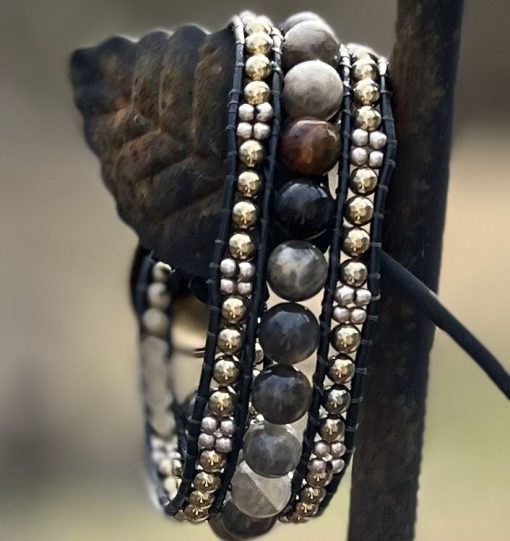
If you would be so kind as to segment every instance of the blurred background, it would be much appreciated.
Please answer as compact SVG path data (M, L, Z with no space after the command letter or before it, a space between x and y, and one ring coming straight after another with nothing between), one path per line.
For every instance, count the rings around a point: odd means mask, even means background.
M131 541L143 539L212 540L209 529L170 523L152 508L146 495L141 462L142 421L139 402L135 323L128 304L127 277L135 236L116 216L113 200L101 183L98 163L83 141L79 115L73 106L66 62L73 48L94 43L118 32L136 37L156 27L170 28L192 20L210 29L222 28L232 14L248 8L265 13L278 22L293 12L313 8L331 24L343 40L365 43L384 53L390 52L395 15L395 1L260 1L247 4L225 0L188 2L99 0L0 1L0 183L0 241L5 253L0 269L0 538L15 541ZM456 121L440 297L509 367L508 349L510 250L509 104L508 26L510 3L504 0L467 1L457 97ZM433 348L416 540L505 541L509 536L510 416L508 404L468 358L440 332ZM341 540L345 537L349 488L347 481L322 519L302 526L276 528L266 539L276 541L291 535L297 541L328 533Z

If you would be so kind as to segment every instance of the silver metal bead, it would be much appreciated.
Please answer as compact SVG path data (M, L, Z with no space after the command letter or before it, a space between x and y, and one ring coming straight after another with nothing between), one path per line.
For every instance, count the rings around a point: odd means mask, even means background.
M376 150L380 150L386 146L387 140L387 135L380 131L372 131L369 136L369 144L372 149Z
M369 153L369 166L375 168L379 168L382 166L383 162L384 155L382 151L375 150Z
M366 164L368 160L369 155L367 149L362 147L353 147L351 150L351 155L350 157L351 163L357 166L361 166Z
M172 497L174 497L173 496L177 490L178 486L177 481L173 476L167 476L163 481L163 487L168 494Z
M355 297L354 301L356 305L361 306L367 306L371 301L372 295L370 291L368 289L364 288L359 288L361 289L357 289L355 293Z
M237 269L237 264L235 260L231 258L226 258L221 261L220 265L220 269L221 273L224 277L229 278L233 277L236 273Z
M166 282L172 270L168 264L161 262L157 262L152 269L152 278L156 281L162 282Z
M147 290L147 298L150 306L156 308L163 310L167 309L170 303L171 298L166 286L166 284L159 282L155 282L150 284Z
M354 301L355 290L351 286L342 285L336 289L334 296L336 301L338 302L340 306L347 306Z
M326 391L324 405L325 409L330 413L337 415L341 414L349 407L350 403L350 394L346 388L342 386L333 385Z
M354 145L361 146L363 147L367 145L369 140L369 135L367 131L359 128L352 131L352 141Z
M234 281L230 279L222 278L220 281L220 291L225 294L232 294L234 293L236 289L236 285Z
M339 458L343 456L345 456L344 455L346 451L346 447L344 443L342 442L335 442L331 443L331 454L333 458Z
M356 196L349 199L346 203L346 212L345 210L346 219L351 223L358 226L367 224L372 219L374 210L373 203L368 197L360 196Z
M324 458L330 455L330 444L324 440L320 440L314 444L314 454L319 458Z
M255 109L256 113L256 120L260 122L269 122L273 117L273 107L269 102L265 101L257 105Z
M255 115L255 108L254 106L247 103L245 103L239 106L238 112L239 120L245 122L249 122L253 120Z
M367 315L366 311L364 309L360 308L353 308L350 313L350 319L351 323L358 325L362 324L366 321Z
M202 430L207 434L214 434L214 433L218 428L218 421L216 417L210 416L206 416L202 419L201 426Z
M198 445L200 449L212 449L214 448L216 439L215 439L214 435L208 434L204 432L199 435L198 441Z
M336 306L333 311L333 319L338 322L341 323L346 323L350 321L350 313L349 309L344 307L338 306Z
M142 316L142 324L146 332L151 335L156 336L163 337L168 333L169 325L169 318L164 312L157 308L150 308L144 312Z
M232 439L229 437L221 437L217 439L216 438L215 449L219 452L224 453L228 453L233 450L232 449Z
M345 465L345 461L341 459L333 459L331 462L332 473L335 474L339 473L344 469Z
M309 471L315 473L322 473L326 472L327 468L327 462L321 459L313 459L309 461L308 467Z
M234 434L235 430L235 424L232 418L226 418L221 421L220 428L221 434L225 436L231 436Z
M251 138L253 133L253 127L251 123L247 122L241 122L238 124L237 131L237 136L241 138L246 140Z
M246 296L251 295L252 291L252 287L253 287L251 282L243 281L238 281L236 286L237 292L239 295Z
M243 261L238 264L239 270L238 277L242 280L248 281L252 279L255 273L255 267L252 263L245 261Z
M168 456L158 463L158 472L164 477L168 477L172 475L173 473L173 461Z
M266 140L270 136L271 130L270 126L268 124L260 122L257 122L253 127L253 136L258 140Z

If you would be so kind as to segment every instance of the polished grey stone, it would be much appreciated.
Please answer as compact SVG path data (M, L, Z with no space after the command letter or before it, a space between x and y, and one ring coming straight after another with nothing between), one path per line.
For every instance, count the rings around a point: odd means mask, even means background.
M268 261L268 281L273 291L279 296L287 300L298 301L309 299L319 292L324 285L327 274L327 263L320 250L309 242L296 240L284 242L276 247L271 254Z
M287 18L284 22L279 25L279 27L282 33L285 34L292 28L298 24L307 21L319 21L325 23L322 18L318 15L312 12L307 11L297 13Z
M301 444L294 429L289 425L278 425L265 422L251 426L246 435L243 448L244 458L253 471L262 476L272 478L284 476L295 468L299 462L301 454Z
M310 356L317 347L319 326L314 314L305 307L295 303L280 303L267 311L262 315L259 331L259 341L267 357L276 362L288 365L300 362Z
M276 424L283 424L295 422L307 412L311 402L312 394L312 389L307 377L300 371L291 366L279 364L274 364L261 372L256 378L254 382L251 398L254 407L268 422Z

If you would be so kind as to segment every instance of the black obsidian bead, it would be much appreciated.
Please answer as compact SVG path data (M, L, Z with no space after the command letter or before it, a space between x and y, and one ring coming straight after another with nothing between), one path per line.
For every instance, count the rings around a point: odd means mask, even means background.
M311 239L321 234L327 227L333 211L334 203L330 195L326 189L315 181L303 178L287 182L279 191L276 197L275 208L276 217L290 238L299 239Z
M311 402L312 392L311 386L306 376L300 371L291 366L275 364L261 371L254 382L252 393L252 402L256 410L270 423L281 424L293 423L302 417L308 410Z
M271 308L262 316L259 331L259 341L267 357L276 362L283 364L290 365L301 362L311 355L317 346L319 326L317 321L312 312L303 306L295 303L281 303Z
M254 518L247 515L239 510L229 498L224 505L221 512L212 517L209 523L214 533L221 539L225 541L239 541L260 536L266 533L272 528L276 521L277 517L263 518Z

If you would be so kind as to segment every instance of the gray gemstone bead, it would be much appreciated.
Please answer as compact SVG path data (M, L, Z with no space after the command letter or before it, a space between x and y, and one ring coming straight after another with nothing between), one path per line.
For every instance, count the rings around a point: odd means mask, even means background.
M220 513L216 514L209 522L212 529L216 535L225 541L238 541L260 536L268 532L274 525L276 521L276 517L272 517L260 519L256 519L245 514L237 508L230 498L229 498L224 505Z
M255 379L251 396L252 402L257 411L268 421L275 424L283 424L295 422L307 412L311 402L312 394L311 386L306 376L300 371L291 366L276 364L263 370Z
M318 248L306 241L287 241L276 247L271 254L268 261L268 282L275 293L286 300L299 301L309 299L321 290L324 285L327 273L327 264L324 256Z
M283 43L283 55L284 69L288 70L300 63L310 60L321 60L333 66L335 65L338 57L338 41L335 36L333 31L324 21L318 20L308 20L297 24L285 35Z
M301 362L313 353L317 346L319 326L316 319L311 311L301 305L293 303L281 303L268 310L262 317L259 329L259 340L266 356L276 362L289 365Z
M325 24L322 18L318 15L312 12L307 11L305 12L300 12L289 17L285 21L279 25L279 27L282 33L285 34L292 28L297 25L305 21L319 21Z
M289 500L291 493L291 481L287 476L271 479L259 475L252 470L244 460L238 466L232 479L232 501L240 511L251 517L260 519L276 516L284 509Z
M298 465L301 454L301 444L294 429L289 425L277 425L264 422L251 426L246 435L243 448L244 458L253 471L262 476L272 478L284 476L291 471Z
M340 107L343 94L343 84L336 70L326 63L319 60L310 60L296 65L285 75L283 94L283 100L288 118L295 119L311 116L323 120L328 120L337 112Z

